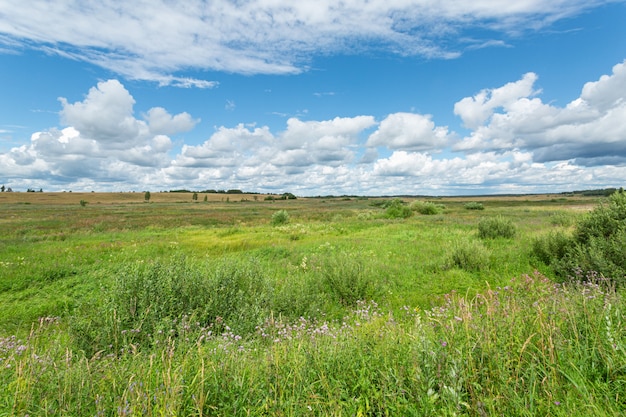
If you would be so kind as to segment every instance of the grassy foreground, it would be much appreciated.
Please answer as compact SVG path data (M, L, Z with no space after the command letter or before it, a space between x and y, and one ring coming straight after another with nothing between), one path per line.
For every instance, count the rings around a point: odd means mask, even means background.
M626 332L623 315L625 304L620 293L592 275L586 284L556 283L547 268L529 254L533 239L555 230L566 232L592 200L549 198L535 200L481 200L485 210L467 210L464 200L435 201L446 206L434 214L394 218L374 199L302 199L281 202L243 201L118 203L89 204L3 203L0 279L0 415L74 415L125 416L162 415L469 415L562 415L617 416L626 413ZM484 219L503 219L514 225L515 234L508 238L480 238ZM287 219L271 224L276 211L288 212Z

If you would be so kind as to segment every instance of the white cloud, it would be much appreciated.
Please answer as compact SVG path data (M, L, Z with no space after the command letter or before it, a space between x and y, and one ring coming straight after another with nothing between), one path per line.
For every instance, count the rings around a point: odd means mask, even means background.
M157 134L169 135L192 130L199 121L200 120L194 120L188 113L184 112L174 116L170 115L163 107L154 107L147 112L145 119L149 126L149 129L152 134Z
M450 146L455 133L435 125L430 116L411 113L394 113L379 122L369 115L318 120L288 119L282 131L273 132L269 127L239 124L233 127L220 126L204 142L197 145L183 144L179 153L174 156L171 135L191 129L199 122L186 113L171 115L165 108L153 107L138 120L133 113L134 97L116 80L104 81L91 89L82 101L70 103L61 98L61 117L67 126L34 133L29 143L0 154L3 181L16 190L29 188L88 190L228 189L237 188L250 191L291 192L301 195L352 194L370 195L393 194L454 194L559 191L622 185L626 178L626 106L622 87L626 71L625 62L615 66L612 73L584 86L579 98L562 108L546 104L536 95L531 76L470 98L459 112L466 118L483 121L467 137Z
M369 138L367 142L367 147L384 146L391 149L422 150L437 151L447 144L448 136L448 131L447 127L436 127L430 115L423 115L411 113L395 113L387 116L379 125L379 128Z
M623 122L626 118L626 61L614 66L612 75L604 75L597 81L584 84L580 97L561 108L543 103L533 88L537 76L526 74L521 80L493 90L485 90L473 97L466 97L455 104L455 111L473 131L470 135L456 144L453 149L459 151L472 151L521 149L532 152L536 161L543 162L577 159L578 163L586 165L610 164L626 164L626 126Z
M533 73L526 73L520 81L509 83L502 87L494 89L481 91L473 97L467 97L456 103L454 107L454 113L461 117L465 126L469 128L474 129L486 122L493 114L496 109L501 107L506 110L517 102L520 98L535 95L537 92L533 90L533 86L538 77Z
M183 3L157 0L148 3L117 0L103 0L86 4L80 0L32 0L26 3L22 0L3 0L0 24L0 50L33 47L96 64L129 78L151 80L163 85L187 87L214 88L215 82L171 75L189 69L205 69L243 73L265 73L280 74L302 72L313 54L327 54L367 48L380 48L404 55L420 55L429 57L455 58L460 51L440 46L455 42L466 29L480 27L506 34L540 29L559 19L577 14L611 0L557 0L546 2L531 0L504 2L497 0L472 1L438 0L407 1L403 0L362 0L299 2L280 0L211 1L189 0ZM502 45L502 41L474 39L473 45Z

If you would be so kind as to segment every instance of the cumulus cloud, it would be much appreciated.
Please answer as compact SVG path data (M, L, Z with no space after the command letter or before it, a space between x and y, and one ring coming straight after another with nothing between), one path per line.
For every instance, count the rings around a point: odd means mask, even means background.
M56 128L34 133L29 144L14 148L1 157L12 175L26 178L39 177L45 173L49 178L61 182L89 178L100 182L138 180L130 173L155 169L170 165L171 159L168 154L172 149L172 140L167 136L192 129L198 121L186 113L171 115L163 108L157 107L150 109L142 120L135 118L133 108L135 100L118 80L107 80L90 89L84 99L71 104L64 98L59 98L62 108L60 112L61 120L67 127L60 129Z
M520 98L535 95L537 92L533 90L533 86L538 77L533 73L527 73L519 81L515 82L509 83L502 87L489 90L485 89L472 97L467 97L461 100L454 105L454 113L461 117L465 126L471 129L475 129L487 121L498 107L506 110L517 103Z
M412 113L396 113L387 116L379 125L378 129L370 136L367 142L367 146L375 147L378 146L384 146L391 149L424 150L437 151L446 145L449 133L447 127L437 127L431 119L431 115L424 115Z
M457 140L458 134L435 124L430 115L411 113L393 113L378 122L371 114L318 120L288 119L283 130L273 131L267 126L240 124L233 127L219 126L208 138L197 144L185 143L175 155L171 136L190 130L199 122L187 113L171 114L163 107L154 107L138 118L134 114L135 99L118 80L99 82L82 100L72 103L60 98L62 126L31 134L30 142L0 154L2 173L14 189L32 187L50 189L98 190L223 189L236 188L249 191L281 192L288 191L301 195L352 194L370 195L391 194L429 194L518 193L616 186L626 180L626 118L625 61L613 67L612 73L584 85L578 98L562 107L543 103L535 86L536 74L526 74L519 80L494 89L487 89L458 102L455 111L467 125L475 126L468 136Z
M80 0L32 0L26 3L21 0L4 0L0 22L0 51L31 47L96 64L129 78L151 80L163 85L208 88L216 87L216 82L172 75L188 69L205 69L243 73L262 73L283 74L303 71L313 54L328 54L366 48L381 48L401 55L418 55L434 58L453 58L459 55L458 48L446 48L441 45L455 44L466 29L484 28L504 34L516 34L523 30L538 30L558 20L606 3L611 0L559 0L540 2L534 0L462 2L454 0L393 1L383 0L350 0L339 2L328 0L309 2L250 0L234 2L226 0L207 1L189 0L182 4L165 0L156 0L149 3L117 0L104 0L87 4ZM502 41L474 39L473 45L501 45Z
M611 75L604 75L597 81L586 83L582 89L580 96L562 108L542 102L533 86L537 78L534 74L527 74L520 80L492 90L485 90L472 97L466 97L455 104L455 113L462 118L466 126L473 128L471 134L453 146L455 150L469 152L474 151L519 149L532 152L537 162L561 161L573 159L583 165L599 165L608 162L626 164L626 126L623 122L626 118L626 61L614 66Z

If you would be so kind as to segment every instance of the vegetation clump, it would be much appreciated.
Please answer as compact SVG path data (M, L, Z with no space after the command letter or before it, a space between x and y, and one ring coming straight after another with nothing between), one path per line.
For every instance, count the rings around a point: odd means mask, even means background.
M275 226L287 224L289 221L289 215L287 211L285 210L278 210L272 214L271 220L271 224Z
M474 272L486 270L489 268L490 258L490 253L488 249L479 242L471 241L464 241L455 246L451 255L451 265L469 272Z
M385 208L385 217L391 219L396 219L400 218L405 219L412 216L412 212L410 208L405 202L398 198L391 200L382 206Z
M478 224L478 236L482 239L490 239L503 238L510 239L515 237L517 229L515 225L512 221L501 216L494 217L487 217L480 220Z
M414 201L411 205L411 209L423 215L434 215L442 213L445 208L445 206L441 204L436 203L427 201Z
M464 204L464 208L468 210L484 210L484 206L483 203L477 202L468 202Z
M557 275L562 278L585 279L591 275L598 275L614 284L621 285L626 284L626 193L619 191L611 195L606 202L602 203L576 223L573 234L569 236L562 233L551 233L545 236L535 239L532 250L533 254L546 264L551 266Z

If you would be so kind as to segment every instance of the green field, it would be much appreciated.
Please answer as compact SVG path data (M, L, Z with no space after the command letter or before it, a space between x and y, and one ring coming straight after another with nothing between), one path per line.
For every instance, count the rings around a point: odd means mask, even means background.
M624 327L622 290L596 282L577 283L558 276L531 251L536 240L554 233L571 234L577 224L599 201L599 197L547 196L419 199L347 198L305 198L271 201L257 195L213 195L195 200L187 193L153 193L148 203L142 194L3 193L0 200L0 415L134 416L153 415L384 415L415 416L560 415L616 416L626 414L626 331ZM511 227L511 237L481 237L481 227L492 220Z

